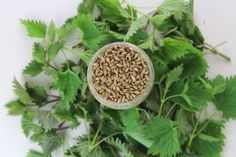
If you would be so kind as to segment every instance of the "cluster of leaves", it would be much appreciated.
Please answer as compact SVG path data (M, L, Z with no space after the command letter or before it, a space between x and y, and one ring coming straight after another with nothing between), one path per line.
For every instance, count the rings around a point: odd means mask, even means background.
M126 1L112 0L84 0L79 6L77 15L67 20L63 26L57 28L53 22L48 25L43 22L34 20L21 20L31 38L39 38L33 47L33 59L22 72L26 75L30 75L32 80L39 75L47 75L52 79L52 83L46 86L27 83L23 86L16 79L12 82L17 99L6 104L10 115L21 116L22 129L25 135L42 147L42 153L30 150L26 157L51 157L53 152L60 148L66 148L65 144L68 139L66 135L67 130L77 128L80 124L79 118L86 122L87 133L75 139L76 144L65 151L65 156L80 157L152 157L219 157L224 143L224 136L221 131L226 121L230 119L236 119L236 77L225 78L221 76L209 80L206 75L208 68L203 51L205 46L204 39L198 27L193 22L193 1L177 0L167 0L151 14L145 14L141 12ZM87 86L86 75L87 65L92 55L102 46L115 41L124 41L132 43L145 50L152 60L155 70L155 83L151 93L145 101L136 108L120 111L108 109L98 103L91 94ZM214 103L218 111L223 113L223 118L215 121L212 116L206 116L204 120L200 120L210 101ZM80 34L79 41L75 46L70 46L67 42L69 35L76 31ZM63 62L59 63L58 59L61 53L64 57ZM68 53L72 53L73 57L69 60ZM212 52L219 54L217 50Z

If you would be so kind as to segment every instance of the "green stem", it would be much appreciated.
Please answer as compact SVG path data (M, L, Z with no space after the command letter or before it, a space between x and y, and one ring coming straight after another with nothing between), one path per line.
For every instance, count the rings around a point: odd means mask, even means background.
M174 104L173 104L171 108L169 110L166 115L167 118L169 115L172 111L178 104L176 103Z
M197 130L200 120L201 114L201 113L200 111L196 124L195 123L194 128L191 134L190 135L188 143L188 145L186 146L190 147L194 138L195 138L196 134L195 134Z
M121 133L119 132L112 134L104 138L92 146L91 149L92 150L95 148L103 142L105 141L111 137L112 137L116 135Z
M150 119L150 117L148 113L145 109L139 108L137 108L138 110L144 112L148 119Z
M182 97L182 95L174 95L170 96L164 99L166 100L164 100L166 103L167 100L178 97Z
M63 49L72 53L75 54L75 55L80 57L81 55L78 51L65 47L63 47Z
M100 123L94 137L92 142L90 146L90 150L91 150L95 147L94 146L97 139L102 126L102 125L101 121Z
M203 47L207 50L208 50L213 54L220 56L226 60L229 61L231 61L231 58L221 53L214 47L208 44L205 44L207 45Z

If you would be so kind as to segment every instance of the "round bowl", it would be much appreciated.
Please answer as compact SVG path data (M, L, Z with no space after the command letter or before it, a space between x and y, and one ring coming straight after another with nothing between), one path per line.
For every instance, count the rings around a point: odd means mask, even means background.
M97 51L94 55L90 61L89 66L88 64L87 79L89 88L92 94L95 98L98 101L103 105L109 108L120 110L123 109L128 109L136 106L143 102L147 97L151 91L152 88L154 83L154 70L153 65L149 57L143 50L136 46L130 43L124 42L116 42L106 45ZM95 88L92 79L92 68L94 63L100 54L105 50L109 48L111 48L118 45L121 46L129 47L130 48L141 54L141 55L144 59L146 62L149 69L149 80L146 86L142 91L137 97L133 98L133 100L128 102L122 102L120 103L107 100L100 95Z

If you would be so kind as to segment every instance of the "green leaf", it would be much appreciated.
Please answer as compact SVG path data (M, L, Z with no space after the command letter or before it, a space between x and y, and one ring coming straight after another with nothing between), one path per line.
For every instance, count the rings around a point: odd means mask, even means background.
M26 157L51 157L51 155L46 155L33 150L31 150L28 152Z
M120 141L117 137L116 139L111 137L112 138L107 139L106 142L116 148L120 151L121 151L124 157L134 157L134 156L128 149L126 144L122 143L122 141Z
M184 40L178 40L170 38L166 38L162 41L161 46L161 51L162 53L165 57L166 58L170 60L177 60L178 58L182 58L184 56L189 53L201 53L199 50L194 47L188 42Z
M41 103L47 100L47 96L48 96L46 91L43 87L37 86L30 87L27 83L26 88L26 90L30 97L32 98L33 102L37 103Z
M129 132L135 130L136 128L139 124L139 120L140 116L139 115L139 111L135 108L131 109L122 111L119 111L120 117L121 117L121 121L123 125L124 126L126 131Z
M53 114L49 111L39 111L37 117L39 122L45 130L47 132L53 129L58 127L59 126L59 122Z
M137 127L134 131L126 132L124 133L128 135L144 146L147 148L150 148L153 142L154 141L149 138L145 136L145 132L144 129L146 129L142 126Z
M82 157L109 157L105 155L103 151L99 145L93 149L90 148L90 144L87 137L78 137L80 138L76 138L77 144L77 145L73 147L69 150L70 154L72 152L71 156L72 155L77 154L77 156Z
M183 67L182 66L178 66L176 67L168 73L167 72L167 77L165 85L166 87L167 90L172 84L173 83L179 80L181 75L183 71Z
M46 24L40 21L32 20L21 20L23 19L20 20L21 22L25 27L28 33L28 36L33 37L40 38L44 38L46 36L46 32L47 26Z
M56 33L57 33L59 39L61 40L65 40L65 39L72 31L74 27L75 29L74 19L71 21L66 23L62 26L59 28L58 29Z
M35 115L35 113L33 112L25 112L22 117L21 122L21 126L25 135L28 137L33 132L40 132L42 131L41 127L34 123Z
M92 16L88 15L79 15L75 21L76 26L79 28L80 32L81 39L83 44L88 48L92 50L97 50L102 43L103 42L105 41L106 37L106 35L98 30L95 25Z
M184 0L166 0L158 7L158 11L162 13L180 13L185 11L186 10L187 2Z
M96 0L83 0L82 4L81 2L78 8L78 13L81 14L92 14L94 9L95 5L97 2Z
M111 22L116 24L117 23L125 23L127 16L128 12L122 8L121 4L120 4L119 0L98 0L98 6L101 12L101 14L103 18L104 19Z
M177 134L177 131L175 127L174 129L173 123L171 120L164 118L159 118L157 117L152 120L149 123L146 128L146 133L144 134L148 137L153 139L154 140L151 147L149 148L148 153L154 155L160 155L160 157L169 157L176 156L177 153L180 152L180 146Z
M213 95L214 95L224 92L225 89L227 84L226 83L226 79L225 81L224 77L219 75L220 76L218 76L211 81L212 87L213 85L213 90L212 88Z
M152 35L145 41L145 42L139 45L139 47L145 50L151 50L149 51L154 52L158 50L158 47L156 45Z
M59 42L57 42L55 43L50 45L48 49L48 58L50 61L54 60L57 55L59 52L63 47L63 43Z
M16 116L21 115L28 109L27 106L22 103L18 100L14 100L16 101L12 101L7 104L6 105L7 109L8 107L9 113L8 111L9 115Z
M231 119L236 119L236 85L236 77L233 77L226 79L226 86L224 91L215 95L214 102L214 103L219 111L222 111L225 118L228 119L233 118Z
M33 57L36 62L41 63L45 63L46 53L45 49L42 47L40 43L34 43L33 52Z
M49 25L48 32L48 37L51 42L54 42L55 37L57 29L56 31L56 27L53 21L51 21Z
M210 89L205 88L205 87L202 83L192 80L187 82L189 87L189 88L183 95L184 86L187 84L182 81L180 82L176 82L170 90L170 95L179 95L181 96L171 99L171 100L176 103L179 104L185 109L189 111L199 111L206 107L208 102L212 99L212 94Z
M81 82L82 83L78 75L73 72L69 70L68 70L64 72L58 72L57 75L55 79L55 87L61 92L62 98L63 103L67 104L72 102L74 101L77 94L78 90L81 86Z
M129 37L132 37L138 30L144 26L145 20L145 19L141 17L142 18L137 18L137 19L133 21L126 35L124 40L127 41L131 38Z
M43 67L44 65L40 63L36 62L38 61L32 60L25 68L23 71L24 74L27 74L33 77L37 76L38 75L43 71Z
M28 105L28 104L31 100L31 98L28 93L27 93L25 88L22 86L21 85L16 79L16 77L13 82L14 93L16 94L16 97L17 95L21 103L22 102L24 104Z
M200 133L193 141L191 149L199 154L204 157L221 157L220 152L222 151L222 147L224 143L222 140L208 135Z
M159 16L159 14L155 16L151 17L151 19L150 20L154 27L159 30L160 28L161 30L161 26L162 28L165 23L166 25L166 20L171 17L172 14L168 13L163 13L165 14L160 14Z
M47 154L48 154L54 151L61 146L64 140L64 134L62 133L57 133L59 134L54 133L50 133L50 132L48 133L43 135L41 141L39 143L42 148L44 153Z

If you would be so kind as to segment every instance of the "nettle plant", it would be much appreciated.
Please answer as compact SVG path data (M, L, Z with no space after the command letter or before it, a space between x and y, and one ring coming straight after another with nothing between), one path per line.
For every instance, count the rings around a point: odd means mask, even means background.
M14 92L17 98L6 105L9 110L9 114L15 116L21 116L21 125L24 133L30 140L39 144L42 148L41 152L30 150L26 157L51 157L53 152L61 148L66 156L79 157L152 157L219 157L223 147L225 137L222 132L225 122L236 117L236 77L225 78L220 75L213 79L207 78L208 65L204 56L206 51L230 60L228 57L218 52L216 48L206 44L200 30L195 24L193 18L193 1L175 0L166 0L150 14L144 14L126 1L112 0L85 0L78 6L78 14L68 19L63 26L57 28L53 22L48 25L41 21L35 20L21 20L27 31L29 37L38 38L33 47L33 58L23 71L23 75L30 75L29 82L22 84L15 79L13 83ZM132 43L143 49L151 58L155 71L155 83L151 93L146 100L137 107L125 110L115 110L107 108L97 102L89 91L86 78L87 66L94 53L103 46L109 43L122 41ZM87 133L79 136L75 139L70 139L65 135L68 131L79 127L81 121L85 121ZM34 80L41 73L51 78L52 84L41 85ZM213 103L217 109L214 113L223 113L221 118L216 119L213 113L206 115L209 102ZM69 35L79 32L79 40L75 46L68 45ZM74 145L70 147L66 144L68 140L74 140ZM58 63L58 55L64 56L62 62ZM32 85L32 80L37 83Z

